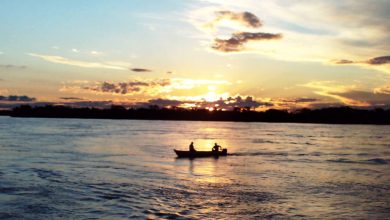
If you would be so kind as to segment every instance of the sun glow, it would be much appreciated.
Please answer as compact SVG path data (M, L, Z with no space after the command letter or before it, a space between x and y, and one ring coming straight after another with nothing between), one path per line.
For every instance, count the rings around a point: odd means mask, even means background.
M212 111L214 111L214 107L206 107L207 110L211 112Z
M228 92L222 93L218 93L210 91L210 92L207 93L202 95L192 96L168 96L169 99L179 100L182 101L201 102L205 101L209 102L213 102L217 101L221 99L225 99L224 100L228 98L230 94Z
M208 87L208 93L204 96L203 100L204 100L208 102L213 102L219 100L221 98L226 98L230 95L226 93L218 94L216 93L217 87L215 85L211 85L209 86Z
M205 100L209 102L217 101L219 98L219 96L214 92L209 92L205 95L204 100Z

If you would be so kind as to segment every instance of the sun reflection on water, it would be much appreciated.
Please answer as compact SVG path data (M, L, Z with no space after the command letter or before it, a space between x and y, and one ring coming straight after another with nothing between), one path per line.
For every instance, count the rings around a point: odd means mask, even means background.
M223 160L223 158L207 158L203 159L199 159L189 160L188 170L189 174L188 178L189 178L194 181L201 183L212 183L214 184L223 183L225 184L230 182L229 178L228 177L227 168L225 167L220 167L224 165L219 163L219 160Z

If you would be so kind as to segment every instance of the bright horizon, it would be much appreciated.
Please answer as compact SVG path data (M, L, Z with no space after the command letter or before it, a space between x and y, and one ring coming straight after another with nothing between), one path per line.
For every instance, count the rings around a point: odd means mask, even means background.
M245 0L241 1L225 0L180 1L176 0L154 1L56 1L4 0L0 9L0 26L2 30L0 37L0 109L22 104L60 103L75 106L89 106L104 107L112 104L125 105L147 105L197 107L221 107L225 108L249 106L261 110L270 108L287 109L328 107L344 105L365 108L390 108L390 2L386 1L268 1Z

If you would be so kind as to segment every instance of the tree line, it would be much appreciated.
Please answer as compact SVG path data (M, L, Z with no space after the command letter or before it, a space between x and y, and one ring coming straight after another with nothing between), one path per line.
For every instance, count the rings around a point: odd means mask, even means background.
M249 122L281 122L304 123L321 123L344 124L390 124L390 110L385 110L380 108L368 110L366 109L357 109L349 107L333 107L318 109L308 109L306 108L290 112L286 110L281 110L271 109L264 111L254 111L249 108L235 108L230 111L224 111L220 110L210 111L206 109L201 109L195 108L191 109L179 108L175 107L171 108L161 108L157 106L150 106L146 108L126 108L122 106L111 106L111 108L102 109L96 108L74 108L67 106L54 106L52 105L32 107L28 105L23 105L8 111L1 111L0 115L8 115L14 117L31 117L54 118L75 118L98 119L129 119L152 120L179 120L202 121L226 121Z

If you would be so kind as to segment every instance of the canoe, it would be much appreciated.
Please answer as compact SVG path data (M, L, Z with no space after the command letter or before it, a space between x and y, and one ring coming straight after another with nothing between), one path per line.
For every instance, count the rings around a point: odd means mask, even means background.
M187 151L178 150L174 149L174 150L177 155L177 157L182 158L190 158L207 157L212 157L227 156L227 149L222 149L222 151L215 152L211 151L197 151L193 152Z

